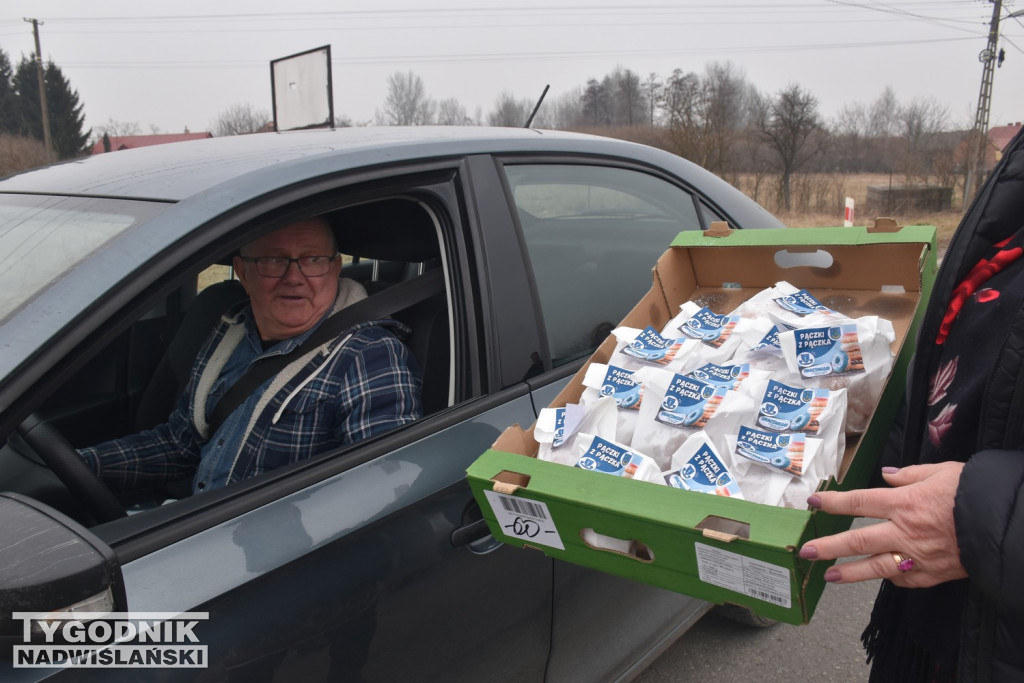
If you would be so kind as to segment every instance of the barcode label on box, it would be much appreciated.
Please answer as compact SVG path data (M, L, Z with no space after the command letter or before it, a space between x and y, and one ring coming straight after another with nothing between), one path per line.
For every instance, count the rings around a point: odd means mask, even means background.
M534 544L540 544L563 550L564 546L545 503L503 494L488 490L484 492L491 506L494 516L505 535Z
M746 557L742 555L699 543L695 543L699 577L701 581L734 591L787 609L791 607L790 580L790 571L783 567Z

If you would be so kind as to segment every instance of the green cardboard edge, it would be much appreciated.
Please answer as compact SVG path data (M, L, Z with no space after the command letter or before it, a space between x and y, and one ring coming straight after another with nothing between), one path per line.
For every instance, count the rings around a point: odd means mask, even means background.
M489 449L468 468L468 481L495 538L510 545L538 550L555 559L562 560L712 602L750 605L754 598L699 580L694 543L698 542L780 567L789 573L790 608L758 600L758 613L790 624L803 624L809 618L802 593L811 563L795 556L792 543L802 536L812 513L808 510L783 509L687 491L575 469L521 455ZM565 546L563 550L504 535L483 492L494 488L491 479L505 470L530 477L530 483L514 495L545 504ZM751 536L768 536L757 541L740 539L730 542L706 537L695 527L708 514L734 519L741 516L751 520ZM578 531L584 527L612 537L639 541L653 550L654 560L645 562L621 553L596 549L584 543ZM587 501L578 497L585 490ZM673 520L673 510L680 516Z
M782 246L856 246L864 244L907 243L934 243L936 230L934 226L920 225L916 226L904 226L895 232L872 232L866 227L781 228L753 230L749 229L735 230L724 236L706 236L700 231L685 231L679 233L670 246L677 247Z

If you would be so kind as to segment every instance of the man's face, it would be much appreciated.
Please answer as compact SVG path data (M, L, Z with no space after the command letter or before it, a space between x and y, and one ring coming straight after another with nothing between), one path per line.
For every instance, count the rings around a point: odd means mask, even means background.
M296 336L312 328L332 306L337 295L340 270L340 259L333 259L329 271L323 275L310 277L303 274L296 263L290 263L284 276L279 278L261 276L257 271L256 264L246 258L268 257L299 258L309 256L333 256L335 252L328 227L324 221L311 219L295 222L257 239L241 250L242 256L234 258L234 268L249 297L260 336L265 341L277 341Z

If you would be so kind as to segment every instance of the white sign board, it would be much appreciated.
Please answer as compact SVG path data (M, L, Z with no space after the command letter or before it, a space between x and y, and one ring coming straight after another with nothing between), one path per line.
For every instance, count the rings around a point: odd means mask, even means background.
M275 130L279 131L332 126L334 117L330 45L271 61L271 77Z

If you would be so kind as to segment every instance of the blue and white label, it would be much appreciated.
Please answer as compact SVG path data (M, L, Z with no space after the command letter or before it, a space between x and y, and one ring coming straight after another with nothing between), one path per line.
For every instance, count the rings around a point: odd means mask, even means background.
M737 437L736 453L744 458L799 476L803 473L806 438L803 433L777 433L760 431L747 427L740 427Z
M557 448L563 445L566 437L566 412L565 408L555 408L555 427L553 432L552 447Z
M712 417L724 398L728 389L716 386L685 375L675 374L664 395L659 409L655 417L655 421L672 426L702 429Z
M793 387L771 379L763 396L756 421L757 425L776 432L793 431L802 431L815 434L820 427L817 418L828 403L830 392L826 389L815 388Z
M682 344L682 340L665 338L652 327L648 326L623 348L622 352L630 356L647 362L665 365L672 361Z
M591 444L576 463L576 467L586 470L600 472L628 478L632 478L642 464L643 456L617 444L595 436Z
M615 366L609 365L599 391L600 395L612 397L619 408L626 409L639 409L642 396L642 385L630 379L634 371Z
M737 483L723 462L710 446L703 443L697 450L678 470L665 474L665 483L675 488L732 497L742 498L742 494Z
M809 378L864 372L863 358L859 342L856 322L847 324L825 327L796 329L794 332L796 363L802 377Z
M750 374L750 367L749 363L729 365L720 365L709 363L687 374L692 377L714 386L729 389L734 389Z
M696 340L715 348L721 347L730 336L740 316L736 315L717 315L707 306L698 311L677 328L687 337Z
M758 344L750 350L758 352L764 352L776 356L781 356L782 352L779 337L781 331L779 326L776 326L763 337Z
M792 294L784 296L774 299L775 303L785 310L789 311L801 316L805 316L817 313L822 313L835 314L835 312L825 306L806 290L802 289Z

